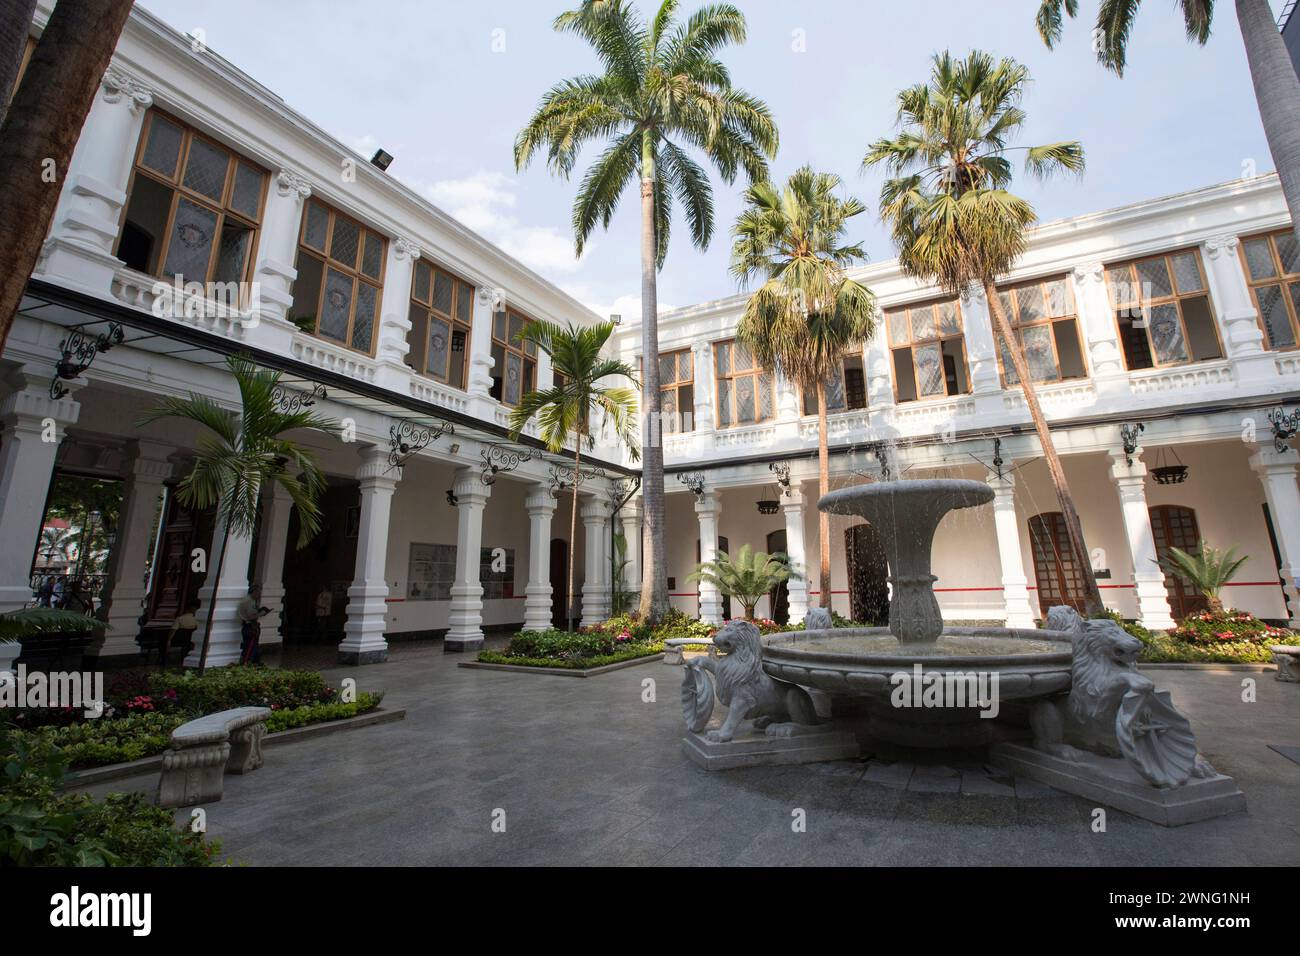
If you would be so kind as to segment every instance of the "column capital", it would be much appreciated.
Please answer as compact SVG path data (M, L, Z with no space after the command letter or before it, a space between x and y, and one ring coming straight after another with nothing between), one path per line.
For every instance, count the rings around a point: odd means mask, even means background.
M799 512L803 512L805 505L805 496L801 489L793 485L783 493L781 500L781 507L784 513Z
M75 425L79 417L80 406L74 397L75 392L87 383L84 378L60 382L65 391L61 398L55 399L50 392L50 381L53 374L52 368L41 368L31 365L26 365L9 375L9 379L15 390L0 402L0 422L7 426L18 425L28 427L38 426L46 418L53 419L57 424L66 426Z
M422 254L418 244L413 240L404 236L400 236L394 239L394 250L398 261L409 260L413 262L420 259Z
M712 515L716 516L721 511L720 499L716 491L712 490L707 490L702 494L697 496L694 506L697 515Z
M1235 257L1240 240L1236 234L1222 234L1206 240L1203 244L1208 256L1212 259L1217 259L1226 254L1231 257Z
M171 477L173 469L171 457L175 450L172 445L137 438L127 443L129 477L137 481L161 484Z
M277 193L282 197L303 200L310 198L313 191L312 186L306 178L288 169L280 169L276 178Z
M153 92L132 75L117 65L110 65L101 79L101 94L106 103L114 104L125 101L133 111L143 111L153 105Z
M1122 494L1135 492L1145 494L1144 485L1147 474L1147 467L1141 460L1144 449L1140 446L1134 450L1131 456L1122 451L1109 451L1108 455L1111 461L1110 474Z
M454 474L452 490L458 501L457 507L473 506L484 507L491 494L492 486L483 484L481 469L469 467L457 468Z
M1260 447L1249 459L1249 466L1259 475L1295 474L1300 464L1300 451L1294 448L1290 448L1285 452L1279 452L1271 447Z
M1015 476L1009 470L1000 475L991 473L985 481L993 491L996 499L1013 497L1016 483Z
M403 467L391 465L388 450L376 445L370 445L359 449L360 462L355 475L364 487L382 487L387 485L390 490L395 488L402 476Z
M548 486L540 483L533 485L525 501L525 508L530 517L540 517L553 515L558 502Z
M1105 270L1103 262L1097 260L1076 265L1073 270L1074 281L1080 285L1096 284L1100 285L1104 284Z
M586 524L604 522L610 515L610 508L609 503L599 496L593 495L585 500L581 506L580 514Z

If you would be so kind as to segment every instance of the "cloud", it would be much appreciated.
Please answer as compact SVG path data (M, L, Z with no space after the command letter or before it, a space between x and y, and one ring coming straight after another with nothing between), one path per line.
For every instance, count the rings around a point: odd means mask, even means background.
M572 235L550 226L532 226L521 223L516 214L518 184L514 179L498 172L480 171L464 178L441 180L422 187L426 196L469 228L481 234L533 269L548 274L577 272L582 266L582 260L575 257Z
M619 295L611 301L595 295L590 287L580 284L564 284L565 291L603 318L613 315L621 315L624 324L640 321L642 310L640 295ZM660 314L673 310L676 306L660 301L657 310Z

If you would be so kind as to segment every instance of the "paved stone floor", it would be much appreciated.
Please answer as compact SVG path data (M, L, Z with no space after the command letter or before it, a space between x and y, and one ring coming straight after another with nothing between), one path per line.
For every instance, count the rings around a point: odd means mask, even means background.
M329 679L357 678L361 689L385 688L385 705L405 707L405 721L338 733L269 750L265 767L250 776L227 776L224 800L206 807L209 830L233 860L251 865L675 865L720 864L796 865L1294 865L1300 863L1300 767L1266 746L1300 744L1300 685L1278 683L1270 673L1170 670L1152 672L1194 722L1204 753L1246 792L1249 812L1170 830L1112 810L1104 833L1091 832L1092 803L1025 781L1011 781L971 760L870 760L710 773L694 766L681 754L680 668L655 662L587 679L468 670L434 644L395 644L387 664L328 670ZM97 791L156 787L152 776L102 785ZM1256 680L1258 703L1241 703L1242 678ZM655 681L656 702L643 702L643 681ZM806 832L794 832L795 811L805 811ZM493 832L492 823L504 813L505 833Z

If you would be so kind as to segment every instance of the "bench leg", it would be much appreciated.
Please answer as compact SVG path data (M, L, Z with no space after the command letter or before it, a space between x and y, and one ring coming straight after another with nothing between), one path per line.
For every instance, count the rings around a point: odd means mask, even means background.
M230 750L225 772L237 774L249 773L263 766L262 740L266 733L266 724L258 723L234 731L230 737Z
M223 775L232 749L228 741L180 750L168 750L164 754L158 793L158 805L165 808L183 807L220 800L223 794Z
M1278 671L1276 677L1278 681L1300 683L1300 662L1295 655L1278 653L1273 654L1273 662L1277 665Z

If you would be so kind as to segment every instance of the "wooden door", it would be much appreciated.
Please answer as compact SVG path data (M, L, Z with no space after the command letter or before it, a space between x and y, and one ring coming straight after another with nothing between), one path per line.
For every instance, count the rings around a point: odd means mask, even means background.
M787 582L783 582L769 592L769 602L770 618L777 623L783 625L789 622L789 591ZM768 534L766 538L766 551L769 555L776 554L785 554L787 547L787 536L785 530L778 530Z
M1149 509L1152 530L1158 559L1163 560L1172 546L1188 552L1195 552L1200 542L1200 533L1195 513L1192 509L1176 505L1160 505ZM1209 606L1207 599L1179 576L1165 572L1165 583L1173 617L1178 621Z
M1082 573L1070 547L1064 516L1059 511L1034 515L1029 521L1030 540L1033 554L1038 598L1041 611L1045 614L1052 606L1067 605L1081 613L1085 610Z

